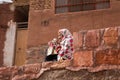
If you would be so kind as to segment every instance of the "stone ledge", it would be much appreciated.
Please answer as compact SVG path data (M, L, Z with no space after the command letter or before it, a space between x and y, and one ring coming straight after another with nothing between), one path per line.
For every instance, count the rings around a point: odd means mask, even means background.
M102 65L94 67L76 67L72 66L72 62L74 61L66 60L65 61L57 62L45 62L41 63L24 65L19 67L13 66L15 67L6 67L0 68L0 80L27 80L38 79L43 73L47 71L54 70L64 69L72 71L79 71L84 69L89 71L90 72L98 72L104 70L111 70L116 69L114 70L118 69L118 70L120 69L120 65Z
M84 69L89 71L90 72L97 72L105 70L111 70L115 69L116 71L116 69L120 70L120 65L99 65L101 66L93 67L66 67L67 70L74 71L79 71Z

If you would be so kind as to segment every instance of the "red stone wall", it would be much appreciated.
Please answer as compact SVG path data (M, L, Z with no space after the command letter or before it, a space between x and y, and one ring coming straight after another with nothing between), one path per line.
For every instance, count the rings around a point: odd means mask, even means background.
M94 10L89 11L73 12L57 14L55 14L55 10L54 5L55 7L54 1L56 0L31 0L30 3L29 23L29 28L28 43L28 47L36 46L39 45L44 44L51 40L53 38L57 36L57 31L61 28L68 28L71 32L75 32L81 30L95 29L109 27L119 26L120 24L120 17L119 19L120 13L120 1L116 0L110 0L110 8L106 9ZM48 3L44 1L49 1ZM99 43L95 45L97 46ZM89 43L90 42L86 43L89 44ZM89 38L89 35L88 36Z
M120 27L113 27L111 28L96 29L90 30L83 30L85 31L74 32L74 48L75 52L73 54L73 60L69 60L49 62L40 62L41 53L41 49L38 47L31 48L28 52L29 52L28 61L33 59L35 64L29 64L17 67L16 66L12 67L6 67L0 68L0 79L3 80L34 80L64 80L62 79L69 80L86 80L90 79L99 80L97 79L104 80L108 79L111 80L119 80L120 78L120 36ZM69 73L69 77L67 77L68 75ZM38 63L35 62L37 61ZM63 75L64 73L64 77Z
M0 66L4 65L3 64L3 50L4 46L5 36L7 29L8 25L7 27L8 20L9 22L12 18L13 20L13 15L14 17L13 12L10 11L10 8L9 8L11 4L7 3L5 4L0 4Z
M74 66L89 67L93 66L108 65L120 65L120 33L119 35L120 31L120 27L111 27L113 28L108 28L92 30L81 31L79 32L74 32L73 37L74 35L74 48L75 50L73 64L74 62Z
M6 29L0 28L0 68L3 64L3 51L5 38Z
M7 26L8 20L9 22L12 18L13 20L14 14L13 13L15 12L10 11L10 7L11 3L3 3L5 4L0 4L0 25L3 25L4 27Z
M46 51L48 47L48 45L44 45L42 46L32 47L27 50L26 60L26 64L32 64L37 63L41 63L45 61Z

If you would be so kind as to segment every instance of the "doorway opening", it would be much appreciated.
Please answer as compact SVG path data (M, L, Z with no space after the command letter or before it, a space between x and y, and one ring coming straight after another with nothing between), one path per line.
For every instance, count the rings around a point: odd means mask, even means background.
M14 18L14 22L15 20L17 28L16 35L16 39L15 50L14 61L14 65L19 66L24 65L26 60L26 56L27 46L27 40L28 32L27 28L28 30L28 25L29 11L29 5L26 5L22 6L16 6L15 11Z

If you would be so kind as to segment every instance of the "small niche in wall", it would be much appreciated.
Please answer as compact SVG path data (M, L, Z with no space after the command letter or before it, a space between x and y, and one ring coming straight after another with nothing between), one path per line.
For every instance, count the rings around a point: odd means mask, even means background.
M41 21L41 25L44 26L48 26L49 24L49 20L43 20L45 21Z

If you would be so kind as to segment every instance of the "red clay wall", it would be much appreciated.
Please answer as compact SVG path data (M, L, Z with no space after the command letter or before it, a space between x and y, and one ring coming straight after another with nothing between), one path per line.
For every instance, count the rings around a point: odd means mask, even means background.
M105 79L114 80L119 80L120 78L120 37L120 27L115 27L111 28L107 28L99 29L87 30L76 32L74 32L74 47L75 51L73 54L73 60L67 60L55 62L45 62L39 63L33 62L37 64L29 64L18 67L14 66L15 67L8 67L0 68L0 79L3 80L34 80L64 80L62 79L69 80L87 80L91 79L98 80L107 80ZM32 53L40 54L39 53L39 48L36 47L30 51L31 56L32 58ZM38 57L33 54L33 57L36 58ZM40 57L40 56L41 55L37 56ZM93 73L94 72L96 73Z
M12 18L13 19L14 14L12 13L14 12L10 11L10 7L11 3L3 3L5 4L0 4L0 25L1 25L7 26L8 20L9 22Z
M92 66L109 65L120 65L120 27L114 27L110 28L101 29L91 30L87 30L78 32L74 32L73 37L74 35L74 48L75 50L73 64L74 62L74 66L88 67Z
M13 12L11 12L9 8L11 4L5 3L7 4L0 4L0 66L4 65L3 64L3 50L4 46L5 36L7 30L7 26L8 20L9 22L12 18L13 20L13 15L14 17Z
M69 13L55 14L54 3L55 0L47 0L41 1L43 0L31 0L30 3L29 23L29 30L28 43L28 47L36 46L42 44L46 43L53 38L57 36L57 33L58 29L63 28L67 28L72 32L74 32L80 30L89 29L104 28L110 26L108 27L119 26L120 24L120 17L119 19L120 13L120 1L116 0L111 0L110 3L110 7L109 9L93 10L89 11L73 12ZM48 3L43 1L45 1L49 1ZM45 3L45 7L44 5Z
M0 68L3 64L3 51L5 38L6 29L4 29L0 28Z

